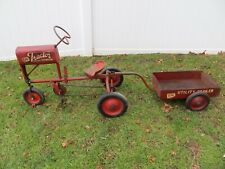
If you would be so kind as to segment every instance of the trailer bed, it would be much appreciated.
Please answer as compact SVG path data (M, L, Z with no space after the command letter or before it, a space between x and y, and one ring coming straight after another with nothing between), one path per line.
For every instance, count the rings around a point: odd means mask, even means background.
M217 83L208 75L201 71L179 71L175 72L154 72L153 75L153 85L158 95L161 99L185 99L190 95L193 93L201 91L202 92L206 93L211 97L219 95L220 89Z

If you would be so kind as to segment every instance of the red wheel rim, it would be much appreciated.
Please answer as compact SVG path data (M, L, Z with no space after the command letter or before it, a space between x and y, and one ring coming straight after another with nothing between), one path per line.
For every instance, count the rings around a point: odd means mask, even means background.
M38 93L34 92L30 91L32 92L27 93L25 97L25 98L27 101L28 102L31 104L37 104L41 101L41 97Z
M190 103L190 108L193 110L203 110L208 104L209 103L207 99L203 96L198 96L194 98L193 98Z
M105 100L104 101L101 106L102 106L102 110L107 114L111 116L116 116L120 114L123 110L124 108L124 104L120 99L116 98L109 98Z

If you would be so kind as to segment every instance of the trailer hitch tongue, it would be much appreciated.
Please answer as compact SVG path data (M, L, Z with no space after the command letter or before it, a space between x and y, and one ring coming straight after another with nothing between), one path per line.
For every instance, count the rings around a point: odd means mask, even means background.
M116 72L113 74L118 75L133 75L137 76L141 79L145 86L149 91L154 92L153 88L149 85L151 84L148 84L144 76L138 73L134 72Z

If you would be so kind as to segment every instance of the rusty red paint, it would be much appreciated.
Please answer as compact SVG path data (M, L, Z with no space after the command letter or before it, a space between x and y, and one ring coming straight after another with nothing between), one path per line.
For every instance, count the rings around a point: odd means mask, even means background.
M17 47L16 52L17 59L20 65L29 65L44 64L59 63L60 59L58 49L54 46L56 45L41 45L39 46L27 46Z
M152 77L153 85L158 95L161 99L185 99L190 95L193 93L197 92L201 92L206 93L210 96L212 97L214 96L218 96L220 92L220 89L217 83L209 76L201 71L179 71L175 72L157 72L153 73L153 79Z
M105 68L106 64L104 61L97 61L97 62L87 69L85 70L85 74L91 78L93 77L99 72Z
M54 93L57 95L65 95L67 91L65 87L59 83L53 83L52 85Z

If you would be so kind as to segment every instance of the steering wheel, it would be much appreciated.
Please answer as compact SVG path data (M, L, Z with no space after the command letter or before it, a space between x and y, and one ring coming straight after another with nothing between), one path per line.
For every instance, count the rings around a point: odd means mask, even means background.
M60 40L56 45L57 46L62 42L67 45L69 45L69 40L67 40L71 38L70 34L66 31L66 30L59 26L54 26L53 31L54 29L54 32L56 35ZM62 37L58 34L58 30L60 30L64 33L66 34Z

